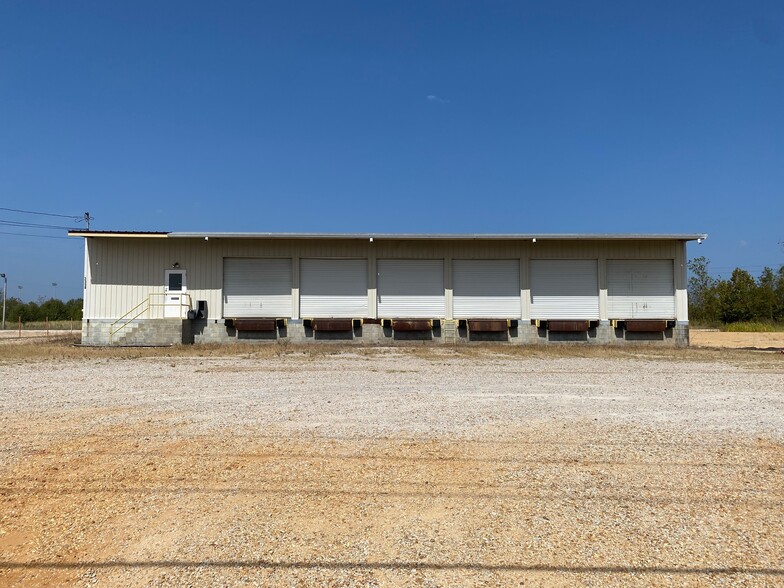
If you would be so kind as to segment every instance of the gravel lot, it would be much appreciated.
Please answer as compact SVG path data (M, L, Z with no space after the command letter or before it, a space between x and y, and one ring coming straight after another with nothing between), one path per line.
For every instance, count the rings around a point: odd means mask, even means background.
M196 351L158 354L80 350L83 355L38 349L27 358L16 344L12 354L0 355L0 583L22 586L55 584L116 586L217 585L317 586L594 585L783 585L784 574L784 357L773 353L627 350L623 352L408 348L317 351L244 349L199 357Z

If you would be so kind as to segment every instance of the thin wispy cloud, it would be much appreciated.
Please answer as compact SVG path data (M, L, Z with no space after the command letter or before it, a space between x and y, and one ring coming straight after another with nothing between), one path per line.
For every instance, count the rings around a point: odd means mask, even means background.
M445 99L443 99L435 95L427 95L427 99L428 101L437 103L441 104L445 104L449 103L449 101Z

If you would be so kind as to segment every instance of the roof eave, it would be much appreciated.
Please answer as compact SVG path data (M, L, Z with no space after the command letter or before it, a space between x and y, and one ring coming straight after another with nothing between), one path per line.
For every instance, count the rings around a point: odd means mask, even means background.
M650 234L622 233L610 234L566 233L562 234L542 233L520 234L453 234L373 233L279 233L257 232L151 232L119 231L93 231L76 230L68 232L68 236L80 237L130 238L233 239L277 239L304 240L313 239L358 240L503 240L511 241L582 240L588 241L615 240L653 240L700 241L708 238L707 233Z
M167 232L133 232L111 231L86 231L81 230L77 231L68 231L67 235L73 237L99 237L122 238L166 238L171 234Z
M537 234L403 234L377 233L280 233L236 232L173 232L167 235L171 238L211 238L234 239L315 239L364 240L433 240L555 240L668 240L689 241L706 239L708 235L704 233L672 234Z

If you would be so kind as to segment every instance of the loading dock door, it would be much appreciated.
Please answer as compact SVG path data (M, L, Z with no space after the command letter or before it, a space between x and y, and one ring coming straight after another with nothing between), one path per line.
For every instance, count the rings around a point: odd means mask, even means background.
M292 276L291 259L227 258L224 261L223 300L223 317L230 318L271 317L290 317L292 310Z
M367 259L301 259L300 264L301 275L300 288L300 315L304 318L363 318L368 316L368 296Z
M645 318L674 319L676 315L675 302L673 259L662 260L607 260L608 288L608 315L610 319Z
M445 318L444 264L442 260L415 260L381 259L377 261L378 280L377 285L378 318Z
M455 318L498 318L515 319L521 317L521 300L519 266L519 260L453 260L453 305Z
M597 260L563 260L544 259L531 261L530 269L531 277L531 319L582 319L597 320L599 315Z

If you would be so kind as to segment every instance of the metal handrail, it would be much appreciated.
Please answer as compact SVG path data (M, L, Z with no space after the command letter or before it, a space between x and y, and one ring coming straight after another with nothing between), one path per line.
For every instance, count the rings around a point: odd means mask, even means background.
M112 342L114 336L142 315L148 313L148 319L151 307L163 307L167 306L165 302L159 303L154 303L150 301L153 296L166 296L172 294L164 292L154 292L149 294L144 300L135 306L113 322L110 326L110 342ZM179 306L180 310L184 307L190 310L192 307L192 301L189 293L181 293ZM130 315L141 308L142 309L131 316ZM115 325L122 322L116 329ZM183 301L187 297L187 304Z
M149 310L149 302L150 298L148 294L148 297L113 322L110 326L110 342L114 335L140 316ZM114 328L119 322L124 320L132 313L142 306L145 306L140 312L132 317L115 329Z

